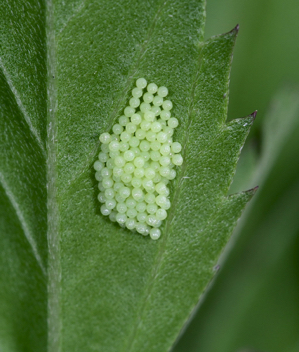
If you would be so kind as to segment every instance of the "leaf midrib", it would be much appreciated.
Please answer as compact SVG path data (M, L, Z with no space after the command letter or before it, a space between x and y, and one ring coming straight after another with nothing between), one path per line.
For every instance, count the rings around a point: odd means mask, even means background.
M47 231L48 253L48 345L47 352L61 352L61 339L60 335L61 329L60 298L60 280L61 276L60 255L59 214L57 200L57 179L56 160L57 150L56 141L57 129L55 113L57 105L56 96L56 81L55 70L56 63L55 46L55 36L54 9L53 0L46 1L46 35L47 57L47 149L48 154L47 163L47 199L48 221Z

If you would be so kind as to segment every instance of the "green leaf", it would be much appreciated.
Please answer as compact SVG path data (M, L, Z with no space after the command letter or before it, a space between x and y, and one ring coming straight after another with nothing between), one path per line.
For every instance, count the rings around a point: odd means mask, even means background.
M299 157L299 114L298 89L288 88L280 91L274 98L263 125L263 146L258 168L254 179L260 181L260 189L244 213L236 229L234 248L224 262L220 262L223 267L204 303L199 310L174 351L218 351L229 352L248 347L260 351L298 351L298 297L299 293L298 280L298 270L299 196L299 165L296 161ZM216 333L218 338L213 340Z
M238 218L254 191L227 196L239 154L255 115L225 123L227 113L229 72L237 29L203 43L204 2L175 0L138 2L128 1L70 2L58 1L45 3L37 1L1 3L5 31L1 31L1 144L0 169L2 193L1 210L1 289L0 339L5 352L24 350L46 351L168 351L213 275L218 256L227 242ZM171 210L162 227L162 238L156 242L116 226L100 214L97 198L97 187L92 166L99 149L98 135L108 130L121 114L135 81L139 77L167 86L174 105L173 111L180 121L175 137L183 146L184 163L171 187Z

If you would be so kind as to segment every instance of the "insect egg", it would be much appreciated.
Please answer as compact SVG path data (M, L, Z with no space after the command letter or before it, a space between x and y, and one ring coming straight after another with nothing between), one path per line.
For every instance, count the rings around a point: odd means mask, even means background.
M170 193L168 183L176 177L176 168L182 165L183 159L181 153L182 147L180 143L172 140L173 132L180 122L171 113L173 105L168 97L168 89L164 86L159 86L152 82L148 84L145 78L138 78L128 104L124 109L122 114L112 128L112 133L105 132L100 135L101 151L98 156L98 160L94 162L95 177L99 183L98 187L100 191L97 198L101 204L101 213L109 218L112 222L116 222L122 227L145 236L149 235L152 240L160 239L161 233L160 226L167 217L167 212L171 205L169 198Z

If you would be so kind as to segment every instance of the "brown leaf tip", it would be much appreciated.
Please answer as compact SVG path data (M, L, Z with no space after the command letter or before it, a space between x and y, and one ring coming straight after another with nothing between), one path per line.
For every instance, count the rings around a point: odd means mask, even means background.
M239 24L238 24L229 32L232 33L238 34L239 30Z
M253 193L254 194L259 188L259 186L255 186L255 187L250 189L245 192L249 193Z
M257 112L259 111L255 110L250 116L252 116L252 117L254 121L257 115Z

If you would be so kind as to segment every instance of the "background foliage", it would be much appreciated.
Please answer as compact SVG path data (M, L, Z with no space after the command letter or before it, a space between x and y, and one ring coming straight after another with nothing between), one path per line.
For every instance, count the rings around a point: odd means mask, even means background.
M182 338L174 350L175 352L211 351L232 352L230 351L294 352L299 350L299 279L299 226L298 222L299 148L299 112L298 108L299 94L299 48L297 44L299 33L299 24L295 15L299 12L299 2L292 0L284 2L274 0L250 1L226 0L222 1L210 0L207 4L207 13L206 36L213 35L236 23L240 23L240 31L234 53L230 87L229 118L242 115L246 111L258 110L258 115L239 162L235 181L231 188L233 192L245 187L261 186L250 205L246 210L235 232L233 243L220 262L220 271L202 305Z

